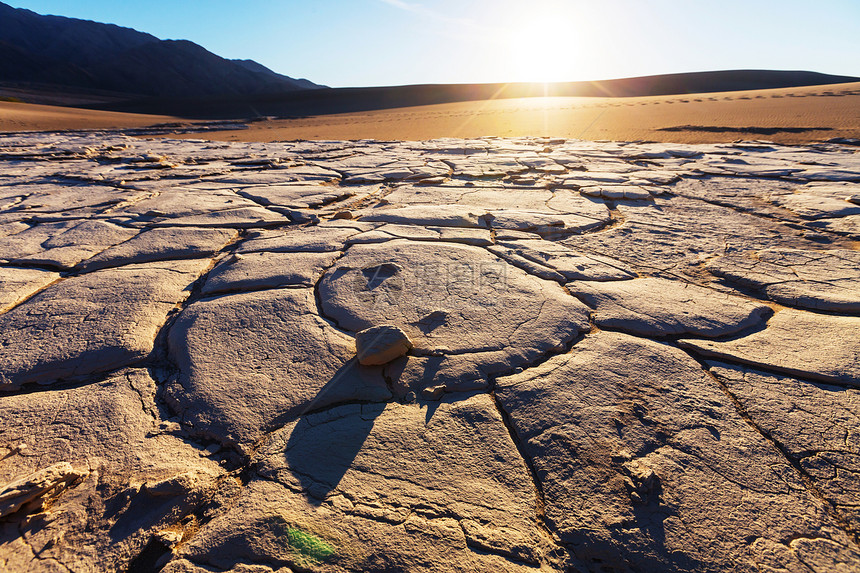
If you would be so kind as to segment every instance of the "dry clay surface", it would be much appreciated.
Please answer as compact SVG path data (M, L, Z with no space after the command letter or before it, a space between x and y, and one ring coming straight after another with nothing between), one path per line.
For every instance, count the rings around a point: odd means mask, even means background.
M850 572L860 569L860 154L857 147L832 143L793 147L760 142L701 145L593 142L531 138L409 142L349 141L236 144L131 137L119 132L0 135L0 570L17 572L124 571L283 573L302 571ZM357 360L356 338L375 358Z

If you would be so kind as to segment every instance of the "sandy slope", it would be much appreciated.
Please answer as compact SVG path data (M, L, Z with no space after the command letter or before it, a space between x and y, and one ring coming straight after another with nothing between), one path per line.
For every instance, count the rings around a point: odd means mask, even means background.
M95 129L150 126L154 124L174 121L178 119L166 116L135 114L88 110L66 107L7 102L0 102L0 131L40 131L82 129Z
M554 97L474 101L257 122L244 131L208 132L206 139L238 141L268 141L306 139L345 139L416 140L449 137L514 136L549 136L598 140L644 140L697 143L728 141L740 139L766 139L782 143L799 143L841 137L860 138L860 82L822 86L701 94L623 98ZM69 108L0 102L0 131L91 129L114 127L136 127L177 120L171 117L84 110ZM190 133L171 137L199 138L202 134Z
M553 136L570 138L704 143L748 139L766 139L784 143L797 143L841 137L860 137L860 83L740 92L623 98L584 98L576 97L530 98L453 103L255 123L248 130L206 134L206 138L236 141L264 141L306 139L398 139L417 140L447 137L514 136ZM722 131L713 128L827 128L800 132ZM699 126L710 130L661 131L681 126Z

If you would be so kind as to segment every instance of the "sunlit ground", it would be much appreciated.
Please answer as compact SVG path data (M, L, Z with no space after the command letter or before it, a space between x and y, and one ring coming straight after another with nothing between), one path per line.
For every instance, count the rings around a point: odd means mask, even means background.
M315 116L289 120L272 120L254 123L247 130L172 135L168 137L205 138L232 141L286 141L300 139L353 139L416 140L449 137L495 137L543 136L599 140L641 140L698 143L730 141L741 139L765 139L782 143L801 143L841 137L860 138L860 83L772 90L635 98L573 98L565 97L501 99L398 108L367 112ZM142 126L178 120L174 118L0 102L0 131L96 129ZM744 128L760 128L745 133Z
M139 127L160 123L178 121L175 117L125 113L118 113L57 106L40 105L0 101L0 131L37 131L77 129L101 129Z
M206 133L205 138L235 141L268 141L306 139L352 139L417 140L447 137L500 137L543 136L598 140L642 140L695 143L729 141L740 139L764 139L785 143L800 143L840 137L860 138L860 83L800 88L633 98L586 98L564 97L502 99L432 105L355 113L315 116L301 119L273 120L251 124L250 129L241 131ZM737 131L748 127L765 129L786 128L786 132L762 133ZM192 133L183 137L201 137Z

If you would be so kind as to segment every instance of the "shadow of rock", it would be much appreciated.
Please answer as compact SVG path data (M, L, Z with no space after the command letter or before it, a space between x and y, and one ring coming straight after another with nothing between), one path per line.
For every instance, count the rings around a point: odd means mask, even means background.
M285 457L288 466L307 494L310 502L315 505L319 505L338 484L351 466L373 428L375 419L384 411L386 404L382 403L366 404L349 404L302 417L293 428L285 449Z
M305 418L309 414L337 404L352 402L385 402L393 397L382 376L382 366L366 366L360 365L357 359L353 358L341 366L324 386L319 390L314 398L299 408L292 408L272 420L267 426L266 431L272 431L293 421Z

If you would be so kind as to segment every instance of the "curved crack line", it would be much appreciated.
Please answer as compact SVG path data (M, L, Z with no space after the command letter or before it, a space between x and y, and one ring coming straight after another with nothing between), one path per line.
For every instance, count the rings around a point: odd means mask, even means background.
M697 356L685 351L688 355L700 365L703 371L723 392L729 399L740 417L777 451L781 457L795 472L810 494L819 501L826 514L830 516L834 521L856 544L860 545L860 532L844 514L836 503L828 498L817 486L814 479L791 454L790 450L780 441L758 424L740 400Z

